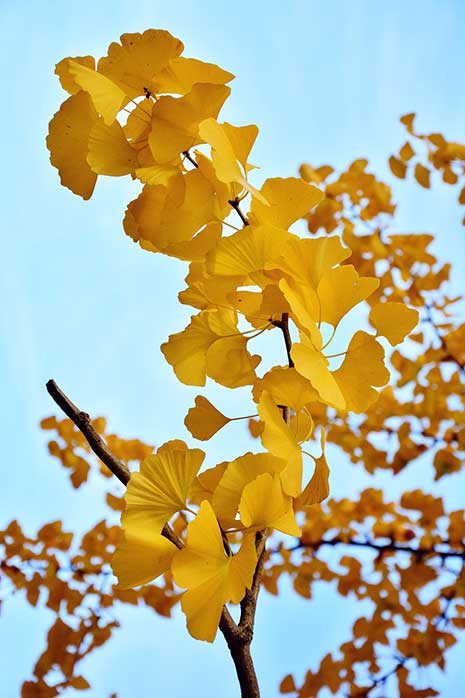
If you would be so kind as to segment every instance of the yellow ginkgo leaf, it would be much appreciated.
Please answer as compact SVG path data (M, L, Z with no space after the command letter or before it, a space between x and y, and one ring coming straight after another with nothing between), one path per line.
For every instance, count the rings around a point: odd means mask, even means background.
M345 265L327 271L320 280L317 291L321 306L321 322L326 322L336 327L344 315L374 292L379 287L379 279L372 277L360 277L353 265Z
M326 165L321 166L315 169L311 165L307 163L303 163L299 169L299 173L303 180L307 182L314 182L319 184L325 181L329 175L333 173L334 169L330 166Z
M210 183L212 187L212 192L210 197L212 204L214 217L219 221L223 221L227 216L231 209L229 201L233 197L232 185L225 183L218 179L213 164L212 160L196 149L195 157L199 170Z
M200 505L203 500L206 500L212 503L212 499L215 491L229 463L221 463L200 473L195 479L189 494L189 502Z
M140 471L131 475L124 498L126 506L122 516L122 525L125 530L134 533L149 531L160 533L165 523L177 512L185 508L189 491L205 456L204 452L198 449L179 448L176 443L171 442L160 448L155 455L148 456L141 464Z
M286 468L280 473L284 491L288 494L295 497L300 493L302 481L302 451L283 418L283 414L277 406L268 392L264 390L261 395L258 405L258 412L261 420L264 424L264 429L260 436L263 446L272 454L286 462Z
M113 42L109 47L107 56L100 59L98 66L98 71L120 86L123 91L132 99L138 96L146 95L154 91L152 83L166 67L171 59L175 58L181 54L184 47L181 41L164 30L149 29L142 33L127 33L120 36L121 43Z
M179 167L172 165L160 165L156 164L154 165L150 165L143 167L138 167L135 171L135 176L142 182L151 186L158 185L167 186L171 179L175 176L181 174Z
M145 584L152 581L165 572L169 570L174 553L177 549L175 545L158 533L148 530L143 532L139 531L135 532L121 531L121 537L111 561L113 571L118 580L118 588L127 589Z
M120 176L133 173L137 166L137 154L127 141L122 128L116 120L109 126L100 117L93 126L89 135L89 140L87 161L94 173L113 176Z
M226 277L210 276L206 270L206 264L202 262L193 262L189 268L189 273L185 280L188 284L188 288L178 294L179 302L187 304L200 309L214 308L231 306L229 299L231 292L243 281L243 277Z
M273 262L281 256L283 247L293 236L282 229L273 227L269 225L261 226L248 226L230 236L223 238L218 245L207 258L207 269L212 274L223 276L243 276L252 275L256 272L269 268L273 268Z
M137 240L145 240L161 250L175 243L191 240L199 230L214 219L214 206L212 185L200 170L193 170L180 177L170 178L166 186L159 185L151 186L146 185L139 197L130 203L128 207L137 227Z
M319 503L328 497L329 493L329 469L324 451L325 443L325 434L323 430L321 438L321 443L322 453L320 457L315 459L315 468L312 477L302 492L297 501L298 506L307 507Z
M218 179L226 183L237 183L266 205L267 201L262 194L248 183L246 177L248 156L258 134L258 128L254 125L239 127L226 123L220 124L213 118L208 118L199 125L199 134L203 142L208 143L212 149L212 160Z
M69 72L69 62L70 60L74 62L85 66L93 70L95 69L95 60L93 56L85 56L81 57L64 58L55 66L55 74L59 76L60 83L64 90L71 94L75 94L80 91L81 87L77 84L72 76Z
M322 401L338 409L346 409L346 401L333 373L329 369L329 362L320 351L316 350L310 339L301 334L301 343L294 343L291 350L291 355L295 365L296 371L309 380L312 386L318 393Z
M288 242L282 253L282 257L279 261L279 268L295 282L302 282L309 285L316 291L321 278L327 271L343 261L351 255L351 249L344 248L338 236L327 236L309 239L303 239L293 236Z
M271 395L275 404L287 406L298 412L307 404L318 399L318 394L307 379L297 372L295 368L279 366L275 366L260 379L255 382L253 390L254 401L258 402L262 391L265 390Z
M207 375L222 385L229 387L237 387L253 383L256 377L254 370L261 358L247 353L247 339L237 331L237 318L234 312L226 308L218 308L217 310L203 311L198 315L191 318L191 322L183 331L170 336L168 341L160 347L166 359L172 366L180 381L190 385L204 385Z
M216 246L221 238L222 228L220 222L213 222L208 224L201 230L197 233L193 239L170 244L163 249L164 254L175 257L182 260L191 261L203 261L210 250Z
M332 374L338 385L345 399L346 409L358 413L363 413L377 399L378 393L372 386L380 387L389 382L389 373L384 364L384 349L373 336L359 330L353 337L350 343L343 363L339 369Z
M97 178L97 176L88 165L87 157L89 134L98 117L97 113L88 94L81 91L66 100L50 122L47 140L47 146L51 154L51 162L59 171L61 183L75 193L85 199L89 199L93 192Z
M414 176L417 181L422 187L427 189L430 188L430 179L431 171L426 167L420 163L416 163L414 170Z
M220 521L227 527L233 525L243 491L246 486L260 475L264 473L274 474L283 471L286 466L285 461L268 453L246 454L227 464L222 476L215 487L212 502L214 510Z
M290 307L278 285L272 283L267 285L263 288L262 284L257 277L257 283L262 286L263 290L262 295L262 301L260 305L258 313L261 318L268 318L274 320L281 320L284 313L290 313Z
M190 408L183 422L194 438L201 440L208 440L231 420L214 407L214 405L205 397L200 395L195 397L195 406Z
M295 414L291 414L289 422L289 429L293 437L300 444L309 440L313 432L313 425L314 427L313 419L310 413L305 408Z
M128 212L133 223L132 228L125 227L125 231L137 242L143 241L152 245L158 250L163 250L171 244L189 240L207 223L212 220L211 186L201 173L196 170L179 177L169 177L166 185L145 186L139 197L128 204Z
M264 323L271 323L281 321L283 313L290 313L290 308L286 300L277 285L270 283L264 287L262 292L242 291L234 291L229 294L227 298L232 307L240 312L252 326L262 330ZM251 278L257 275L251 274ZM255 282L259 284L259 279Z
M241 548L236 555L226 555L220 529L212 508L208 501L203 501L195 519L188 524L186 546L174 556L171 567L175 583L186 590L181 599L181 607L186 616L188 632L195 638L212 642L215 638L224 604L231 600L236 604L242 599L247 588L251 587L257 559L253 536L245 537Z
M171 60L167 67L152 82L152 88L155 93L160 94L164 93L175 94L186 94L190 92L195 83L207 83L223 85L232 80L235 76L231 73L224 70L214 64L203 62L196 59L179 56Z
M148 138L151 128L151 117L154 101L145 99L136 103L128 115L124 130L126 138L130 141L133 146L140 150L148 149Z
M149 138L149 145L154 158L157 163L168 163L200 142L198 131L200 122L210 117L216 118L230 92L230 88L220 85L201 83L193 86L192 91L183 97L162 96L155 104L152 111L152 126Z
M260 191L270 205L265 206L259 200L254 198L251 205L251 221L260 224L268 223L274 226L286 229L297 220L301 218L320 202L324 195L322 191L316 187L308 184L301 179L295 178L272 178L266 180Z
M418 311L408 307L402 303L393 302L377 303L371 310L369 317L370 324L377 330L378 334L386 338L393 347L402 342L405 338L416 326L418 322Z
M253 384L256 379L256 375L255 370L261 361L260 355L253 355L248 352L247 347L248 338L237 333L236 336L220 337L208 348L206 358L206 365L207 375L220 384L226 387L235 388Z
M106 125L112 124L118 113L129 100L125 92L113 82L100 73L86 66L73 61L69 59L68 68L69 73L77 85L83 90L89 94L96 110L102 117Z
M266 528L273 528L291 536L301 536L301 531L296 522L291 497L284 494L279 474L272 475L268 473L264 473L245 486L240 501L239 510L241 522L248 528L253 527L259 530Z
M292 318L301 331L309 336L314 346L319 349L322 345L322 339L319 327L321 312L321 306L318 296L309 283L295 281L291 279L283 278L279 282L279 287L290 307Z
M168 362L173 368L179 380L185 384L203 386L206 380L206 354L210 345L218 339L218 335L212 331L209 322L209 311L204 311L192 317L189 325L181 332L170 335L168 341L161 345L161 350Z

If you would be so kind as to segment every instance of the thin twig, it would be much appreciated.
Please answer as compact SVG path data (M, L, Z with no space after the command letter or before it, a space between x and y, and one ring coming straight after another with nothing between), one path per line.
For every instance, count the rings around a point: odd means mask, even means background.
M191 153L187 150L182 153L189 162L196 168L200 167L199 166L198 164L190 154Z
M300 540L295 546L283 549L289 552L306 549L317 550L321 547L326 546L334 547L340 545L359 547L367 548L377 552L381 555L388 553L404 552L416 557L419 560L429 556L443 559L452 558L459 558L465 561L465 550L438 550L436 545L432 548L417 548L392 542L384 544L378 544L368 539L364 540L359 540L352 538L347 539L335 537L331 539L312 542L304 542ZM270 554L280 553L282 549L270 550Z
M244 226L249 226L250 224L247 218L240 208L240 202L238 198L227 201L235 211L236 211L240 218Z
M289 368L294 368L294 363L291 355L292 341L289 330L289 317L288 313L283 313L280 320L271 321L273 325L279 328L282 332L285 344ZM281 408L284 421L289 425L290 423L291 412L289 406L280 406Z

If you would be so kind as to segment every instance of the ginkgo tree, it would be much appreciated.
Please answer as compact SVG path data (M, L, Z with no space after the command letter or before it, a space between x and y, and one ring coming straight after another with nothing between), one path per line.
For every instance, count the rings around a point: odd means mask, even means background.
M387 230L395 211L389 187L367 172L368 161L358 160L339 175L329 166L301 165L299 177L271 178L258 185L252 151L259 129L254 125L235 125L219 120L234 75L215 65L182 56L184 44L166 31L149 29L141 34L124 34L97 63L92 56L64 58L55 69L67 97L50 123L47 145L63 185L86 200L92 196L98 175L129 176L141 183L140 195L128 204L123 224L125 233L148 253L163 253L190 265L179 301L195 310L189 324L162 343L161 352L182 384L203 387L209 378L228 389L249 388L242 415L226 416L200 393L184 419L192 438L205 443L234 420L245 419L254 448L246 453L224 453L226 461L205 468L205 451L176 438L156 447L110 434L103 418L91 419L51 380L46 388L68 418L48 417L41 426L56 433L48 448L70 471L71 483L78 489L93 468L126 484L124 498L109 490L107 505L121 512L121 527L102 521L76 544L57 521L43 527L35 539L25 536L18 522L11 522L0 538L5 550L2 572L33 606L47 589L47 606L58 614L31 680L23 684L23 698L56 696L68 687L84 691L90 684L77 670L80 661L109 638L118 621L107 612L115 603L144 603L166 616L179 601L190 635L212 643L219 629L228 644L243 698L260 696L250 649L260 586L277 595L280 576L290 576L297 594L309 599L314 581L337 582L339 593L373 601L373 619L360 618L354 625L354 642L344 643L334 655L327 655L299 688L290 674L282 680L281 692L309 698L326 687L333 695L372 696L395 675L400 696L435 696L433 689L414 688L409 681L409 666L439 662L456 637L447 628L452 611L456 629L465 626L464 512L446 513L440 500L419 491L405 493L399 503L385 502L381 491L366 489L355 502L329 500L327 442L332 442L372 473L379 467L398 472L425 452L432 452L437 478L461 468L465 427L458 428L464 379L463 326L456 327L450 317L452 299L442 290L450 272L428 251L429 235L393 235ZM410 135L430 143L444 155L428 154L450 184L454 166L464 172L464 146L448 148L446 139L416 136L410 114L403 119ZM262 372L254 339L269 333L286 361ZM389 161L394 174L403 178L416 152L407 144ZM358 305L358 324L342 352L338 351L341 321ZM376 652L383 645L396 646L392 667L383 668ZM326 547L347 549L334 567L320 552ZM98 587L98 578L112 570L118 582L110 589ZM375 556L361 562L348 554L352 547L374 551ZM419 161L414 176L423 187L430 184ZM308 224L309 236L293 224L304 219ZM435 584L435 594L425 599L426 585ZM312 475L304 479L304 463L311 463ZM402 554L412 565L397 561ZM446 568L446 560L461 566Z

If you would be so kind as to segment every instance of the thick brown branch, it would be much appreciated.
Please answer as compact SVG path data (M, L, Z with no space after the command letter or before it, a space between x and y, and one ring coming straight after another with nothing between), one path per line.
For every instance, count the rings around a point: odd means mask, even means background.
M250 641L252 641L256 607L258 599L258 595L260 590L261 580L266 553L266 545L267 531L265 530L256 534L256 543L258 560L253 579L252 588L248 590L241 604L241 613L239 626L246 634L250 635Z
M222 631L228 645L235 667L241 691L241 698L260 698L260 691L250 651L250 643L245 643L224 629L222 624L223 618L220 624L220 630Z
M253 637L253 631L256 608L260 586L265 554L266 531L260 531L256 537L258 560L251 589L246 591L246 595L241 603L241 613L239 625L232 628L232 632L225 628L223 617L220 624L220 628L223 632L233 659L241 689L241 698L260 698L260 691L250 651L250 647Z

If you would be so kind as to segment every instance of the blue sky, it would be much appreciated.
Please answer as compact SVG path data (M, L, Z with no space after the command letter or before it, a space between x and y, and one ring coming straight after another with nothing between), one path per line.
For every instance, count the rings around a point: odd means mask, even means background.
M60 187L56 171L50 166L44 142L48 122L64 97L54 73L54 64L67 55L104 54L109 43L125 32L164 27L184 41L186 54L218 64L238 75L223 116L236 124L258 123L261 131L252 160L262 167L263 176L292 176L302 161L343 167L358 156L368 156L374 170L392 184L399 204L398 231L441 232L436 249L444 260L465 252L459 214L452 190L430 195L390 177L386 157L404 142L399 115L416 110L423 130L442 130L449 138L464 141L465 4L460 0L370 2L361 0L256 2L84 0L78 3L3 0L1 58L3 88L1 189L3 193L1 303L0 308L3 466L0 525L17 516L31 533L44 521L63 517L66 527L82 530L103 516L101 493L87 486L72 494L64 474L48 457L38 421L54 411L43 385L52 376L78 404L94 414L107 414L113 431L159 443L174 437L187 438L182 420L197 391L179 384L157 348L169 334L184 327L190 313L175 300L186 271L181 263L140 251L122 232L121 221L125 206L136 190L128 180L102 179L89 203ZM168 623L140 610L123 610L123 630L83 668L95 685L88 697L100 698L117 689L121 698L190 695L230 698L237 695L229 659L221 639L212 647L188 638L181 616ZM276 696L278 681L290 670L300 674L348 635L351 621L361 609L324 589L308 604L289 594L279 600L263 595L258 616L255 654L265 696ZM15 599L4 607L0 624L2 695L14 697L41 650L49 612L31 610ZM369 478L358 471L347 478L347 464L336 457L332 477L333 494L353 496L363 485L384 486L393 493L418 485L420 470L415 466L393 484L390 477ZM240 425L214 440L208 456L210 464L229 457L243 436ZM447 698L460 698L459 653L453 650L449 671L439 682ZM460 506L461 475L428 485L454 506ZM220 406L235 405L240 414L240 398L211 385L209 392ZM465 283L455 271L456 288L464 290ZM325 629L314 642L316 627Z

